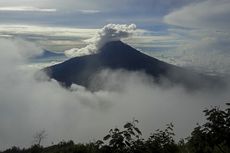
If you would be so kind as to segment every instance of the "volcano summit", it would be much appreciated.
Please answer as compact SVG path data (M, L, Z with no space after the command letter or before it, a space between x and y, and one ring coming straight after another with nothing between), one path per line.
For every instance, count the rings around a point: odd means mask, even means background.
M171 84L169 85L178 84L193 89L207 87L215 87L221 83L218 78L208 76L201 74L176 66L169 64L147 55L137 50L126 44L121 41L111 41L102 46L100 50L96 54L88 55L77 57L72 58L62 63L45 68L44 70L49 77L55 79L63 85L69 87L73 84L77 84L85 87L91 89L93 83L92 81L95 75L106 69L113 70L124 70L134 72L139 71L143 72L152 77L155 82L160 83L165 80ZM99 85L96 90L101 88Z

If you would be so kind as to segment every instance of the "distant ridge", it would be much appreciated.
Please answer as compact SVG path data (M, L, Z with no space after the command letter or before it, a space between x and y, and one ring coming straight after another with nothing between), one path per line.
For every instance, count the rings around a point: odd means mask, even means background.
M54 57L64 57L66 56L62 53L58 53L44 49L43 53L32 58L33 59L42 59Z
M128 45L120 41L113 41L105 44L99 51L99 53L95 54L72 58L62 63L45 68L44 70L50 78L55 79L63 85L67 87L71 86L71 84L76 84L84 86L90 89L90 84L92 79L96 74L102 70L107 69L115 70L122 69L129 71L141 71L146 73L154 78L156 82L160 83L162 78L166 79L171 84L179 84L191 89L216 87L224 84L215 77L211 77L200 74L172 65L154 58L142 53ZM100 89L100 87L97 88Z

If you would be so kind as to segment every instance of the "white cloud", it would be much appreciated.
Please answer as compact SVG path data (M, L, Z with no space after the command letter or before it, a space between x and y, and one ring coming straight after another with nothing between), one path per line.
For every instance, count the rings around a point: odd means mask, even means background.
M40 82L34 79L34 70L28 69L21 69L19 65L26 65L26 59L24 50L39 50L25 42L9 39L0 39L0 98L0 143L1 149L7 148L14 145L19 146L28 146L32 144L34 134L41 129L45 129L48 135L42 144L50 146L52 142L56 143L62 140L67 140L72 139L78 142L86 142L103 138L110 128L122 126L126 121L130 121L134 117L140 121L140 127L145 135L149 135L154 129L161 128L167 123L174 122L176 133L180 137L188 136L189 131L196 125L196 122L202 121L202 110L209 105L219 105L225 102L229 97L229 91L226 90L226 93L206 91L201 91L192 93L188 93L180 87L165 89L153 84L146 75L138 72L131 73L124 71L114 71L106 70L100 73L92 80L92 84L103 83L105 89L93 93L86 90L82 87L76 85L72 86L72 91L61 88L56 81L44 82Z
M71 54L88 43L84 41L93 37L99 33L100 29L87 29L79 28L57 27L42 26L30 25L11 25L0 25L0 37L4 38L9 37L13 37L22 38L36 43L46 49L50 50L59 51L68 50L69 54ZM163 41L165 45L169 41L176 41L176 37L170 35L162 36L157 33L151 34L153 32L141 29L137 29L132 33L132 37L129 37L126 39L124 41L133 46L152 46L161 45ZM81 55L85 55L84 50L80 54L78 50L79 57Z
M47 7L54 7L59 9L57 10L104 10L106 11L111 10L116 11L118 10L134 12L137 10L142 13L145 12L155 12L160 13L158 12L164 13L175 8L180 7L186 4L196 1L204 1L202 0L166 0L163 2L160 0L146 0L142 2L138 0L118 0L114 1L102 0L67 0L66 1L60 0L41 0L37 1L33 0L1 0L0 2L0 6L19 6L23 4L23 5L30 6L32 5L40 8ZM135 17L135 12L134 15Z
M230 33L226 31L218 31L220 32L210 30L196 29L191 30L187 29L169 29L170 33L177 35L177 39L183 41L169 51L164 51L158 53L160 54L154 56L169 63L185 67L188 67L199 71L203 73L218 74L230 74L230 67L229 69L230 61L229 62L230 54Z
M4 33L10 35L24 35L22 34L29 35L41 35L45 36L68 37L66 36L73 37L77 37L88 38L93 36L98 29L89 29L77 28L59 27L38 26L34 25L9 25L1 24L0 27L0 33Z
M213 38L206 37L208 38L199 39L195 41L184 44L184 46L181 46L181 49L177 48L180 53L180 57L178 60L182 62L184 66L192 67L202 72L208 72L212 74L230 74L230 67L229 69L230 61L230 51L229 53L230 45L226 45L230 42L230 40L224 40ZM223 44L227 44L223 46L222 47Z
M99 13L101 11L99 10L80 10L81 13L86 14L92 14Z
M129 37L136 29L136 25L134 24L127 25L125 24L109 24L105 26L102 29L98 31L96 35L91 38L87 40L84 40L89 44L85 47L80 49L76 48L75 48L68 50L65 51L66 56L72 57L86 55L90 54L94 54L98 52L101 47L108 42L113 41L120 40L120 39Z
M42 8L31 6L6 6L4 7L0 7L0 11L13 12L57 12L58 10L54 8ZM95 14L100 12L100 10L94 9L81 9L77 10L74 10L83 14Z
M46 49L61 51L65 50L69 48L78 47L82 47L85 43L81 40L87 39L93 36L99 30L97 29L89 29L77 28L57 27L42 26L28 25L0 25L0 37L13 37L22 38L36 43L40 46Z
M58 10L51 8L40 8L29 6L13 6L9 7L0 7L0 11L9 11L22 12L20 11L25 12L55 12Z
M230 1L228 0L208 0L201 2L192 4L170 13L164 17L164 21L169 24L185 27L198 28L212 29L225 30L229 30L230 24L229 15L230 17Z
M8 39L0 39L1 41L1 45L0 43L1 49L1 55L5 58L1 60L2 62L10 60L22 61L28 58L41 54L44 51L36 45L34 44L21 39L16 39L10 38ZM12 45L13 44L15 45Z
M148 31L146 31L138 35L134 34L131 38L128 38L123 41L129 44L133 47L142 48L142 47L152 49L150 48L157 47L174 47L183 42L184 41L180 39L176 36L172 34L165 35L149 34L152 32ZM146 51L144 50L143 50L144 52Z
M102 7L103 6L108 3L110 4L112 2L106 2L108 1L101 0L98 2L90 0L65 0L67 1L59 0L41 0L37 1L31 0L16 0L18 1L12 0L1 0L0 2L0 6L8 7L15 6L21 6L22 4L26 6L34 6L38 8L44 8L49 7L47 8L53 7L51 8L56 8L59 10L67 10L65 11L74 10L87 10L85 9L91 10L95 10Z
M179 28L169 29L169 32L173 34L178 36L179 39L183 40L184 43L179 44L177 48L173 51L169 59L171 61L175 62L180 65L191 67L199 70L203 72L207 71L211 73L226 73L230 74L229 64L230 48L230 30L229 32L230 22L229 18L230 14L230 0L207 0L200 2L194 3L187 6L181 8L170 13L164 17L164 21L169 24L187 28L188 29Z

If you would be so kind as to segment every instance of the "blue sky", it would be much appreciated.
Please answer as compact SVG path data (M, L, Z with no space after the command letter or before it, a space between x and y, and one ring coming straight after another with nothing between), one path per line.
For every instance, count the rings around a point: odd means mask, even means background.
M2 12L1 13L1 21L8 23L35 24L43 24L65 26L73 26L80 27L78 26L91 27L99 27L109 22L138 22L139 24L144 26L147 23L152 23L161 18L173 10L181 7L190 3L190 0L167 0L163 1L157 0L146 0L142 1L136 0L119 0L115 1L101 0L68 0L64 1L58 0L43 0L39 1L29 0L2 0L0 4Z
M32 0L0 0L0 37L21 38L35 43L42 48L57 51L62 51L74 48L80 48L86 45L83 40L91 38L98 30L109 23L122 24L129 24L133 23L137 25L137 29L141 31L133 37L124 41L133 46L156 56L161 59L171 63L184 66L201 67L211 66L212 71L225 71L230 72L229 68L227 68L230 63L228 62L230 46L230 34L229 30L230 24L230 0L145 0L141 1L137 0L118 0L114 1L110 0L42 0L38 1ZM160 51L156 55L154 51Z
M168 16L166 23L182 26L190 27L191 22L181 24L186 18L190 19L193 18L195 23L201 16L205 17L205 22L211 21L213 24L217 22L223 22L224 20L229 23L227 16L229 12L229 2L225 0L216 1L218 0L167 0L163 1L159 0L145 0L141 1L137 0L119 0L115 1L101 0L68 0L64 1L58 0L42 0L38 1L32 0L1 0L0 5L0 14L1 24L33 24L51 26L64 26L99 28L106 24L111 22L120 23L135 23L141 28L148 27L151 29L152 25L165 24L164 17ZM185 11L183 15L180 12ZM191 14L187 14L189 10ZM178 23L172 22L174 21L178 21ZM176 14L177 17L172 16ZM209 8L215 9L213 10L207 8Z

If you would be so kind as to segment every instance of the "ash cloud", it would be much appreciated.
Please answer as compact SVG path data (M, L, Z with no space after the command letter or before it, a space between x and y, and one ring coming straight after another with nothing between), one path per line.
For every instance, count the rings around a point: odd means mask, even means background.
M158 128L163 128L166 123L173 122L175 125L175 131L178 137L187 137L190 131L195 127L197 122L203 122L202 110L211 105L222 105L229 100L229 90L218 93L210 91L201 91L189 93L180 86L169 88L162 88L153 83L149 77L140 72L135 72L131 73L126 71L120 70L117 71L105 70L99 73L92 82L92 84L104 80L104 89L93 93L78 85L73 85L71 90L64 89L54 80L47 82L40 82L34 79L34 71L30 69L21 69L20 65L26 65L27 56L22 51L20 46L26 46L27 50L34 50L33 45L24 45L31 43L25 42L19 44L10 39L6 40L1 39L0 42L1 49L0 50L0 118L0 150L8 148L14 145L22 147L31 145L33 141L33 135L38 131L45 129L48 137L41 144L51 146L52 142L57 143L64 139L65 140L71 139L77 142L87 142L103 138L107 134L108 130L116 126L121 127L124 123L133 119L133 116L140 121L139 127L143 131L144 135L148 135Z
M120 39L129 37L136 29L136 25L134 24L126 25L128 24L108 24L98 31L96 35L89 39L84 41L88 44L86 47L80 48L74 48L65 51L65 55L68 57L73 57L86 55L93 54L97 53L102 46L108 42L113 41L120 40Z

